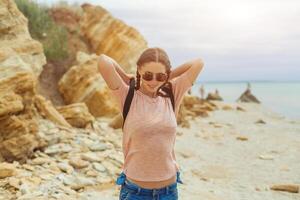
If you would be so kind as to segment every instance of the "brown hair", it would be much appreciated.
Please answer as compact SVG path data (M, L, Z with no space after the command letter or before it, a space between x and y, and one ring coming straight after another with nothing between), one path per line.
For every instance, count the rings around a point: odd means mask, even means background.
M163 94L160 90L165 87L172 89L172 86L170 82L168 81L169 79L170 74L171 70L171 66L169 58L166 52L161 48L157 47L152 47L154 48L148 48L142 52L136 64L137 64L137 68L139 68L144 64L150 62L159 62L165 66L166 68L167 77L168 77L165 83L160 87L159 87L157 91L158 95L166 97L169 97L169 95L165 94ZM135 89L138 90L140 87L140 75L137 69L136 74L136 85Z

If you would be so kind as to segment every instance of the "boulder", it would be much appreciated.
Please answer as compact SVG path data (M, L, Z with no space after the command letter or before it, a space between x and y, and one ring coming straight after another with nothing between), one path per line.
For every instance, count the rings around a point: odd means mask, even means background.
M65 118L68 123L75 127L81 128L85 128L88 124L92 123L95 119L90 113L85 103L75 103L69 105L57 107L58 112Z
M237 102L249 102L256 103L260 103L260 101L252 94L250 89L247 89L237 100Z
M60 125L68 127L72 127L71 126L66 120L56 109L50 101L45 99L44 97L40 95L36 95L34 98L34 103L39 112L44 118L48 119L53 122Z
M84 102L87 106L91 114L96 117L105 116L112 117L118 113L117 103L111 98L111 94L104 81L97 69L97 57L95 54L91 55L88 55L82 52L78 52L77 59L78 65L73 66L67 71L59 82L59 90L62 95L64 99L66 104L70 104L75 103Z

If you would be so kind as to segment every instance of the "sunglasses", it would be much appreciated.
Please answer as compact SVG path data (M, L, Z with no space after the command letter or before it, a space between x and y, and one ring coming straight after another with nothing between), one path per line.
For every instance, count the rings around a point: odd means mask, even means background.
M153 80L154 76L154 73L148 71L146 72L142 75L142 77L145 81L149 81ZM168 77L167 78L167 74L161 73L156 73L155 76L156 80L160 82L162 82L166 81Z

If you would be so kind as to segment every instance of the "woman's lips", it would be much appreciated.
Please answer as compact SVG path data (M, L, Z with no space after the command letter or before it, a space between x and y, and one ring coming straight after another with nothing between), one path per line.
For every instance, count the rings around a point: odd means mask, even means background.
M147 86L153 89L157 87L155 86L154 86L149 85Z

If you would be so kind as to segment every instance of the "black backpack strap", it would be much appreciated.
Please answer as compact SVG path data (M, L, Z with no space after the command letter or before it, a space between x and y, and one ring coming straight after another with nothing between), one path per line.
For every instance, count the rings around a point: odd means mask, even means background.
M123 122L122 129L124 126L125 122L128 112L129 112L131 103L134 95L135 85L135 79L133 78L131 78L130 81L129 89L126 97L123 109Z

